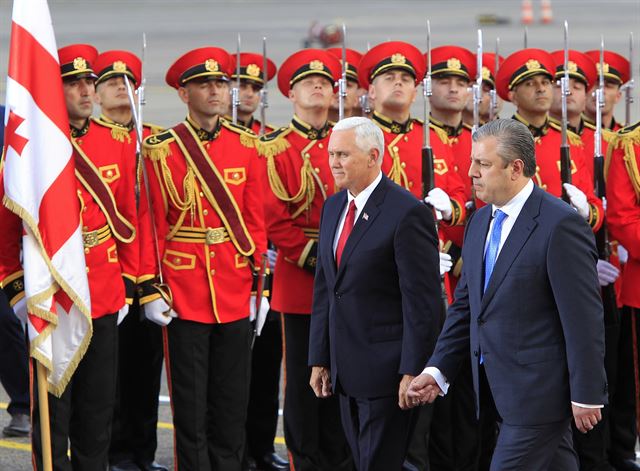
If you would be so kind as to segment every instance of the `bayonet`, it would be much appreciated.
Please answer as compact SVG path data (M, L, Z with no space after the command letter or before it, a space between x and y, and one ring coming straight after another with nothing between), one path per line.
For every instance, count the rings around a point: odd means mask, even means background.
M482 29L477 29L477 50L476 55L477 69L476 80L472 87L473 99L473 123L472 132L475 133L478 129L480 125L480 109L482 98L482 57L483 53L482 34Z
M496 84L494 83L493 89L489 92L490 96L489 119L491 121L495 119L497 114L498 106L498 97L496 88ZM497 36L495 47L495 57L494 78L494 82L498 72L499 66L499 46L500 40Z
M263 72L262 70L263 78L263 86L260 92L260 117L261 121L260 126L260 136L264 135L266 131L266 110L269 106L268 101L268 69L267 46L267 41L266 37L263 37Z
M344 108L345 102L347 95L347 77L346 42L346 26L343 22L342 29L342 61L342 70L341 77L338 84L339 114L339 120L344 119Z
M561 134L560 161L561 184L567 183L571 184L572 180L571 175L571 163L570 150L568 142L567 129L568 124L567 105L567 98L570 93L569 86L568 60L569 55L568 44L568 22L564 21L564 48L563 75L560 82L561 88L561 99L562 111ZM563 185L562 187L562 199L569 204L570 200Z
M237 40L236 63L236 79L235 84L231 91L232 105L232 122L237 125L238 119L238 108L240 104L240 63L241 37L238 33Z

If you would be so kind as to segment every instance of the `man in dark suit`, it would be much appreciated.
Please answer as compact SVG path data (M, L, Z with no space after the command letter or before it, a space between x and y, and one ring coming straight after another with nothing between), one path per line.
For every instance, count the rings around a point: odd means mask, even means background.
M422 369L420 360L432 352L437 334L440 291L439 260L434 219L429 208L380 173L385 141L381 130L367 118L354 117L340 121L333 129L328 148L330 168L340 191L324 203L321 223L310 332L309 364L312 368L311 385L318 398L338 393L343 427L359 471L389 471L401 469L413 427L413 415L406 401L406 390L411 381Z
M588 225L570 206L535 186L531 180L536 171L534 140L526 126L514 120L497 120L485 125L473 136L472 161L469 172L477 196L489 205L478 210L468 224L462 256L464 260L463 273L434 353L425 371L412 382L407 395L409 401L430 402L446 391L465 355L471 354L476 403L480 409L495 406L501 420L500 431L491 466L491 471L532 470L578 471L577 458L571 444L571 416L581 432L592 429L601 418L600 410L607 400L607 387L604 369L603 315L596 269L597 255L592 234Z

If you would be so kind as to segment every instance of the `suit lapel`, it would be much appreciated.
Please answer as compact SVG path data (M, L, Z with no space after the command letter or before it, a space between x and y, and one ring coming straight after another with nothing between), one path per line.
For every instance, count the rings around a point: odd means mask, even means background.
M373 224L380 212L379 207L383 200L386 193L388 183L387 178L383 175L382 179L370 196L362 211L360 213L351 233L348 238L344 249L342 253L341 262L338 268L336 282L337 283L343 272L349 258L360 240Z
M487 205L485 210L479 210L474 217L474 223L478 225L479 230L473 232L469 231L469 234L473 234L472 239L468 241L465 240L465 245L480 248L470 252L466 257L463 263L469 268L466 270L467 276L467 281L470 294L478 301L482 298L484 261L484 247L491 219L491 205Z
M328 237L323 241L326 246L324 250L325 255L324 266L330 270L334 277L336 272L335 258L333 249L333 245L340 218L345 208L347 199L347 191L343 191L338 195L338 200L334 206L335 210L331 213L327 212L326 216L327 231Z
M483 311L491 300L511 266L513 262L520 252L537 225L535 219L539 213L542 190L534 186L534 191L527 200L501 250L496 261L488 287L482 299L481 312Z

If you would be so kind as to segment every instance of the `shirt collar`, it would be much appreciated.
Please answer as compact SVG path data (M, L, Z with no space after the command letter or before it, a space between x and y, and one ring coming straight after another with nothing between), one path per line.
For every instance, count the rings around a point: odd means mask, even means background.
M441 121L436 119L430 115L429 122L435 126L438 127L446 132L448 137L458 137L463 132L464 126L462 121L456 126L450 126Z
M534 187L533 181L529 179L528 183L507 203L501 207L497 207L496 205L492 205L492 214L495 218L495 212L499 209L508 216L512 218L517 218L525 203L533 191Z
M312 140L322 139L326 137L329 133L331 126L328 120L325 124L321 129L317 129L302 120L294 114L291 122L291 126L299 132L307 137L307 139Z
M375 180L356 196L354 196L347 190L347 204L351 204L351 201L355 201L356 211L358 212L363 209L372 193L375 189L382 179L382 172L379 172L378 176L374 179Z
M134 125L133 120L126 124L119 123L107 117L103 114L99 115L99 120L111 125L119 127L121 127L128 130L128 131L132 131L134 129Z
M70 125L70 129L71 137L75 138L83 136L89 131L90 121L88 118L82 128L79 129L74 127L75 126Z
M527 126L532 134L534 138L543 136L547 134L549 127L549 120L548 115L544 123L541 127L537 127L531 124L520 115L516 112L511 118L519 121Z
M211 141L217 138L220 132L221 128L221 117L218 118L215 128L211 132L203 129L188 115L186 119L187 123L191 126L198 136L201 141Z
M400 123L393 120L383 115L376 111L374 111L372 115L372 120L377 124L385 131L394 134L405 134L411 131L413 121L410 117L405 123Z

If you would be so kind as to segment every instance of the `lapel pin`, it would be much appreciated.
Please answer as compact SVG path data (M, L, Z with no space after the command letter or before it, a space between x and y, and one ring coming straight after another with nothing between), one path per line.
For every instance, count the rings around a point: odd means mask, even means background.
M366 213L363 213L363 219L366 221L368 221L369 217L370 216Z

